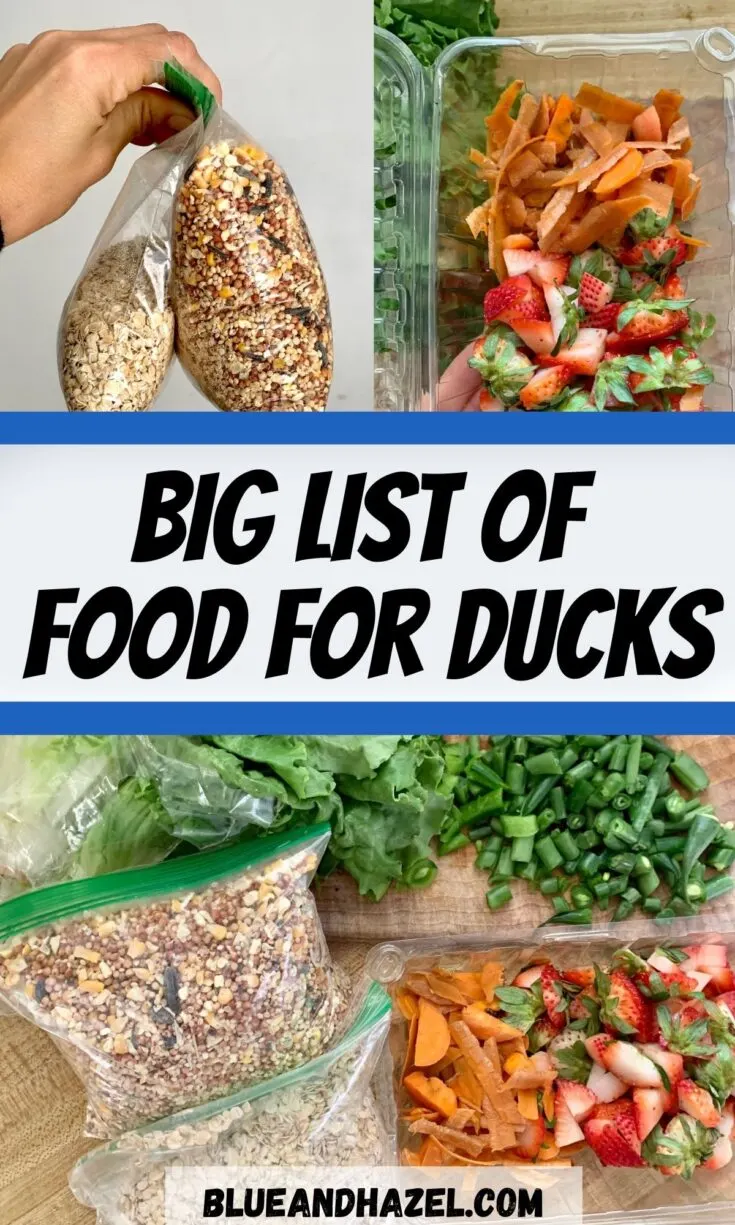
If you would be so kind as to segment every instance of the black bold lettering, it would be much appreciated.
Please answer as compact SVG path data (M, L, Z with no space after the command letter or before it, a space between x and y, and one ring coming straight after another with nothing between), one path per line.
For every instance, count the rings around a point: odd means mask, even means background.
M633 650L637 675L661 675L661 669L651 635L652 624L676 590L672 587L652 590L638 609L638 602L641 592L634 589L622 589L619 594L618 603L605 677L610 678L625 676L630 650Z
M228 564L236 565L245 564L261 554L270 540L275 522L273 515L247 519L243 521L241 531L253 533L249 542L237 544L234 538L235 517L246 494L251 488L255 488L262 494L272 494L278 492L278 484L273 474L265 470L254 470L237 476L223 494L214 515L213 536L214 546L221 560Z
M357 551L364 559L373 562L384 562L395 559L404 552L410 541L410 521L405 512L390 501L390 493L397 492L404 498L416 496L420 490L419 480L414 474L407 472L397 472L379 479L369 488L365 497L365 508L370 515L388 529L388 537L380 542L366 533Z
M24 679L36 676L45 675L48 665L51 643L52 639L65 639L70 637L71 625L57 625L55 618L59 604L67 603L75 604L79 597L79 588L42 590L38 592L26 662L23 675Z
M421 558L422 562L442 559L444 550L449 518L454 493L462 491L466 487L467 473L425 474L422 479L422 489L432 494Z
M529 469L516 472L501 483L490 501L483 522L481 538L483 551L489 560L499 562L509 561L520 556L536 537L543 523L546 510L547 497L544 479L538 471ZM514 540L505 541L500 534L505 514L515 500L523 498L528 500L528 512L525 524Z
M587 517L587 508L572 508L571 501L574 490L578 487L593 487L597 473L590 471L582 472L556 473L553 483L546 530L540 560L543 561L562 557L566 538L567 525L571 522L585 522Z
M204 559L209 532L219 479L219 473L201 475L198 483L184 557L185 562Z
M182 587L169 587L158 592L145 604L138 617L131 632L128 654L131 669L134 675L145 680L155 679L164 675L181 659L191 636L194 623L194 604L190 593ZM174 621L174 630L169 644L160 656L153 656L150 651L150 640L160 621L169 615Z
M248 605L241 593L230 589L214 589L203 592L196 623L186 679L199 680L213 676L228 666L239 650L245 638L249 619ZM219 648L211 655L220 612L227 614L226 626Z
M370 645L375 627L376 616L375 603L372 595L365 587L350 587L339 593L329 601L313 629L310 656L311 665L315 674L323 679L336 679L349 673L362 658ZM357 622L352 643L340 657L331 654L331 639L339 623L347 616L354 616Z
M215 1188L207 1188L204 1194L204 1200L203 1217L208 1218L222 1217L224 1211L224 1194L223 1190Z
M352 474L347 478L345 492L331 556L332 561L348 560L352 556L367 477L367 473Z
M159 560L173 555L186 540L187 526L181 514L193 497L195 488L194 481L188 473L176 470L149 473L146 477L136 538L131 560L135 563L145 563ZM158 525L169 524L168 530L158 534Z
M557 659L561 673L570 679L580 679L591 674L605 656L603 650L591 647L582 657L578 653L579 641L589 617L594 613L602 613L614 611L616 604L613 594L605 589L594 589L585 593L573 601L563 619L559 631L557 649Z
M281 591L276 617L266 678L276 676L287 675L290 667L293 643L297 639L310 639L314 628L297 621L301 605L305 603L318 603L321 598L321 589L296 589Z
M428 593L420 589L407 589L386 592L382 599L369 674L370 678L386 675L389 671L394 648L404 676L410 676L422 671L423 666L411 637L425 624L432 606ZM399 620L403 609L414 610L404 621Z
M134 613L132 598L123 587L107 587L94 594L82 608L73 625L70 636L68 652L69 667L73 675L84 680L95 679L109 670L121 658L132 632ZM110 643L100 656L92 657L89 653L89 637L97 624L104 616L111 616L115 622Z
M664 673L676 679L691 679L704 673L715 659L715 637L693 614L701 608L705 616L710 616L724 611L724 599L721 593L715 589L700 589L681 597L672 607L669 618L670 625L694 650L688 658L670 652L663 664Z
M463 679L476 674L490 663L501 647L509 625L509 612L506 600L498 591L491 589L476 589L464 592L461 601L447 675L448 680ZM484 638L474 655L471 656L479 615L484 609L489 616Z
M332 478L332 471L313 473L310 477L305 498L295 559L297 561L330 557L330 545L319 540L319 536Z
M545 671L553 654L564 595L563 589L545 592L536 641L530 660L526 662L525 657L537 595L535 589L517 592L511 616L505 659L505 672L512 680L525 681L534 679Z

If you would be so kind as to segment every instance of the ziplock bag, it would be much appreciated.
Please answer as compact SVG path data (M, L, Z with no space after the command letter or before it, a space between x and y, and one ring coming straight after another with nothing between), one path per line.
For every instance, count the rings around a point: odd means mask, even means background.
M201 392L218 408L229 411L320 411L326 407L333 371L333 341L327 290L316 252L291 186L282 168L222 109L201 85L180 68L178 92L184 94L187 80L194 100L207 95L205 137L180 186L175 209L172 290L178 357Z
M69 411L143 411L150 408L161 390L174 353L174 317L169 295L171 263L173 201L191 156L201 140L202 120L137 159L94 245L80 277L64 307L58 333L58 361L62 390Z
M166 1121L131 1133L83 1158L71 1173L70 1186L79 1201L97 1211L97 1225L165 1225L165 1173L174 1166L374 1166L394 1163L394 1124L389 1110L387 1118L381 1110L377 1071L389 1026L390 1000L380 988L372 985L348 1033L332 1050L297 1070L216 1103L173 1116Z
M275 813L272 797L252 795L238 759L223 750L183 737L65 737L0 737L0 879L10 892L160 862L182 842L203 850L240 836L250 824L268 828Z
M279 836L104 877L61 884L15 898L0 907L0 997L54 1038L86 1086L88 1098L87 1133L102 1139L277 1075L317 1056L330 1044L347 1006L341 980L332 964L309 885L330 837L328 826Z

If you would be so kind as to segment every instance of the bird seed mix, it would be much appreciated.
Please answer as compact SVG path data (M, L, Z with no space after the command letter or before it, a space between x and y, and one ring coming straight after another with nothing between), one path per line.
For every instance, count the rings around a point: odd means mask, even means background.
M106 412L111 411L135 412L148 410L160 391L173 354L174 344L174 317L172 309L146 267L146 242L142 238L121 242L103 251L80 281L65 310L59 341L59 360L63 393L70 411Z
M222 140L202 149L177 198L172 289L177 328L177 351L182 362L205 395L221 409L229 411L320 411L326 407L333 371L333 348L328 296L319 263L293 191L282 169L264 152L251 144Z
M89 1102L87 1134L103 1139L275 1076L320 1055L330 1043L347 1010L347 997L342 980L331 961L308 883L318 863L314 852L304 849L210 885L198 893L148 901L68 919L16 938L0 950L0 988L20 1010L55 1036L87 1087Z

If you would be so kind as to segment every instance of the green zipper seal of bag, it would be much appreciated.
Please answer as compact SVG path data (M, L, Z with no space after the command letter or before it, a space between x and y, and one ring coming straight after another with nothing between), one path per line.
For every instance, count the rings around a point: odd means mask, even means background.
M164 85L169 92L192 107L197 115L201 116L206 126L216 105L216 98L208 88L197 78L176 61L165 61L164 66Z
M165 861L158 865L132 869L54 885L13 898L0 905L0 944L23 933L85 912L133 902L143 905L148 900L163 895L194 890L249 869L294 850L299 846L331 837L331 827L327 822L316 826L269 836L207 852Z

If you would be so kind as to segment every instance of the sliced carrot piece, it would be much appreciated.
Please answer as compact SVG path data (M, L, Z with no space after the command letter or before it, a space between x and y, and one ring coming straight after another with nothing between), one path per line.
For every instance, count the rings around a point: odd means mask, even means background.
M503 1041L518 1037L521 1031L494 1016L489 1014L479 1005L473 1005L463 1010L462 1019L475 1036L484 1041L491 1039L498 1041Z
M588 83L584 83L577 93L575 101L580 106L587 107L595 113L608 120L630 124L645 109L642 105L631 100L608 92L598 86Z
M655 106L651 105L634 118L632 122L633 134L638 141L650 140L660 142L663 138L661 121Z
M472 1155L477 1156L483 1151L485 1144L484 1139L456 1131L443 1125L437 1124L424 1120L418 1120L410 1126L413 1134L422 1134L432 1136L452 1150L460 1149Z
M524 1066L528 1061L527 1055L515 1052L506 1058L503 1064L503 1070L508 1077L519 1068Z
M435 1064L427 1066L425 1069L426 1074L432 1076L438 1076L452 1066L460 1055L459 1049L451 1045L445 1056Z
M405 1077L403 1083L410 1096L421 1105L440 1114L445 1118L451 1116L457 1109L457 1098L454 1090L438 1077L427 1077L424 1073L416 1071Z
M414 1017L418 1015L418 1000L412 991L398 989L395 994L395 1003L402 1016L408 1021L411 1021Z
M660 183L649 178L639 177L626 184L619 192L620 199L630 196L636 196L645 197L648 202L647 206L661 216L667 216L671 207L673 196L673 188L665 183Z
M528 235L519 233L517 234L509 234L503 241L503 250L513 249L518 250L532 250L534 245L532 238Z
M538 1159L545 1162L553 1160L558 1157L560 1150L552 1139L547 1139L541 1146L538 1155Z
M603 158L588 160L586 165L580 165L581 157L574 170L558 183L559 188L563 188L574 185L581 191L586 191L599 178L605 174L627 155L628 149L627 144L620 144Z
M664 177L665 181L673 187L673 196L675 202L679 207L689 192L689 177L693 170L692 162L686 158L672 158L671 164L666 170Z
M711 244L703 240L681 232L678 235L679 239L687 246L694 249L709 247Z
M523 181L542 169L542 163L532 150L526 148L520 155L513 159L513 163L508 169L506 177L512 188L517 188Z
M603 202L594 207L562 237L563 249L573 254L580 254L615 228L625 223L646 205L645 197L637 196Z
M581 193L572 188L566 188L562 191L571 193L571 198L553 224L541 234L542 225L545 217L552 215L553 199L546 207L539 221L538 231L539 235L539 249L544 253L555 249L560 237L587 209L588 201L587 193Z
M418 1013L410 1020L409 1025L406 1050L403 1068L403 1077L414 1066L416 1041L418 1030Z
M504 147L503 155L505 161L531 139L531 129L539 109L539 103L531 94L525 93L521 100L517 118Z
M643 163L643 155L638 149L630 149L615 165L602 175L594 189L595 194L603 199L612 195L628 183L639 176Z
M488 200L483 204L474 209L466 218L466 222L471 231L474 238L478 238L482 234L487 234L489 214L492 206L492 201Z
M628 139L630 128L630 124L625 122L618 122L612 121L607 124L614 146Z
M555 1113L555 1106L553 1089L550 1084L544 1088L542 1099L542 1104L544 1115L547 1121L551 1121L554 1117Z
M503 242L510 232L509 226L502 205L502 192L493 197L494 206L489 215L490 221L488 228L488 250L489 264L496 274L499 280L503 280L506 275L506 268L503 253Z
M612 149L615 142L609 129L605 124L596 121L580 124L580 131L583 137L600 157L606 156Z
M670 156L666 151L658 149L653 149L645 153L643 163L642 174L652 174L655 170L668 168L672 160Z
M401 1166L417 1167L421 1165L421 1153L426 1146L428 1137L418 1152L407 1148L401 1149L400 1162Z
M441 970L435 970L425 975L426 982L435 997L442 999L445 1005L455 1005L465 1007L470 1001L465 992L452 974Z
M689 180L690 184L690 191L682 203L681 208L682 219L687 220L691 215L694 209L701 190L701 181L697 175L691 175Z
M510 112L525 83L521 80L515 80L509 84L500 96L491 114L484 120L488 133L488 137L492 142L492 146L496 148L504 144L512 129L514 121L510 118ZM493 152L491 147L487 152Z
M518 1093L518 1107L522 1117L530 1121L536 1121L539 1117L538 1098L536 1090L532 1089L520 1090Z
M419 1001L418 1024L414 1061L417 1067L424 1067L435 1064L445 1056L451 1044L450 1030L445 1018L436 1006L422 997Z
M549 99L547 95L542 95L540 99L538 112L531 130L532 136L546 135L549 126L551 115L551 109L549 105Z
M566 147L571 137L573 130L573 123L574 101L568 94L562 94L559 98L547 131L548 139L553 141L556 147L557 153L561 153Z
M676 90L660 89L654 97L653 104L659 116L661 124L663 135L666 136L671 125L679 115L680 108L684 100L684 96Z
M441 1166L443 1163L443 1151L442 1147L438 1142L434 1136L428 1136L426 1140L422 1153L421 1160L421 1167L425 1166L429 1167L436 1166Z
M667 140L671 143L683 144L690 139L690 131L688 121L685 117L679 117L670 126L667 136Z

